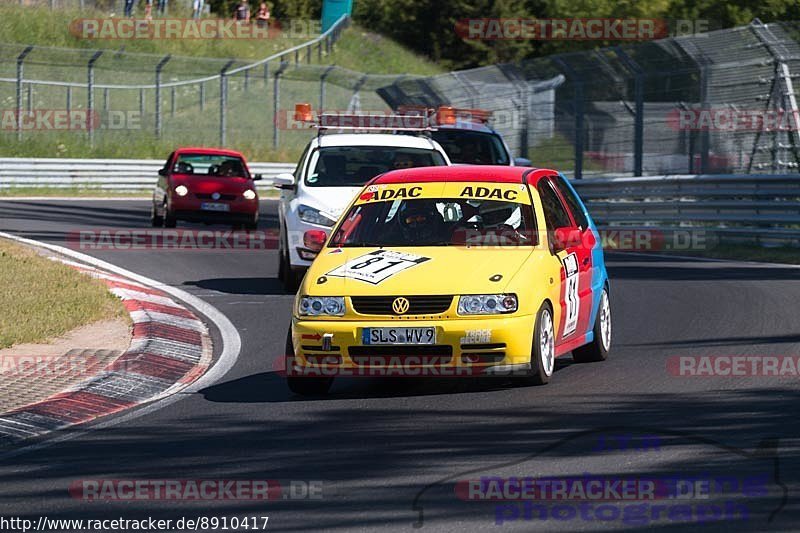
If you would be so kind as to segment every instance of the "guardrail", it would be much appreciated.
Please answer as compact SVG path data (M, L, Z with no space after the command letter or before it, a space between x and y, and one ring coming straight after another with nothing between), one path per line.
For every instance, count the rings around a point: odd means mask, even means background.
M572 181L597 223L604 228L657 228L661 230L684 230L694 228L709 230L719 241L748 242L770 245L800 245L800 175L769 175L713 175L592 178ZM147 190L154 186L162 160L144 160L0 158L0 196L4 189L23 188L93 188L115 192ZM263 180L256 183L260 191L270 190L274 176L280 173L293 172L296 165L289 163L250 162L250 172L262 174Z
M603 227L619 227L654 228L674 230L692 228L706 229L721 242L753 242L766 245L800 245L800 175L771 175L708 175L599 178L579 180L573 182L596 222Z
M157 172L165 162L157 160L58 159L28 158L0 158L0 195L4 189L23 188L91 188L118 192L147 190L154 186L157 178ZM295 163L250 162L249 167L253 174L262 174L263 180L256 183L259 190L270 190L274 176L281 173L294 171Z

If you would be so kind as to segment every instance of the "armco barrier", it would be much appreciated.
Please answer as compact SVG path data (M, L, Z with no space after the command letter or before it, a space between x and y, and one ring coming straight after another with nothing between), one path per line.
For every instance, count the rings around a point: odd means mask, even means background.
M675 228L709 228L723 240L792 245L800 245L800 175L708 175L592 178L572 181L600 227ZM113 191L146 190L152 187L163 162L156 160L46 159L0 158L0 196L3 189L48 187L63 188L95 188ZM266 163L254 162L249 164L252 172L262 174L264 180L257 182L258 190L270 190L275 174L294 171L295 165L291 163Z
M0 158L0 195L4 189L15 188L93 188L119 192L144 190L152 188L156 182L158 170L163 166L164 162L159 160L95 159L66 159ZM270 189L274 176L281 173L294 171L295 165L291 163L262 163L254 162L249 164L252 174L262 174L263 180L256 183L259 190Z
M598 224L604 227L648 227L681 229L692 228L706 228L713 231L720 241L745 242L774 245L800 245L800 174L784 175L710 175L631 177L604 178L577 180L573 182Z

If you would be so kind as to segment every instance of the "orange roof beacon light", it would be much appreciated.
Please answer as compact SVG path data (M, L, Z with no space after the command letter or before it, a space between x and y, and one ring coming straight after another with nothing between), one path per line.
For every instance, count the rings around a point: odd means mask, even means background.
M295 106L294 120L304 122L311 122L313 121L311 104L307 103L297 103Z
M456 124L456 115L454 107L444 106L440 106L438 110L437 121L438 124L447 125L452 125Z

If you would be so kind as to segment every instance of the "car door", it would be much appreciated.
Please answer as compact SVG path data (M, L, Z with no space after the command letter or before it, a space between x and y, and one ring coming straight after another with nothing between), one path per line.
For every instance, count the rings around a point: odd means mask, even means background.
M561 265L561 286L560 295L561 317L557 332L557 342L562 343L577 339L588 331L592 306L592 252L591 247L584 246L583 233L579 224L573 216L552 178L542 178L536 187L542 203L551 253L558 259ZM557 230L573 228L567 239L564 235L557 236Z
M580 281L580 295L582 307L581 312L580 323L586 327L578 330L588 332L593 326L591 318L594 301L594 282L597 266L595 262L594 250L597 240L582 204L571 187L566 182L565 178L560 175L548 177L553 187L559 195L564 206L570 215L574 224L580 231L579 257Z

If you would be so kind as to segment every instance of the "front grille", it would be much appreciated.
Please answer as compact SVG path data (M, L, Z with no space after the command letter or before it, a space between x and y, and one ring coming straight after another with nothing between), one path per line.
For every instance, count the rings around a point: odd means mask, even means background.
M353 346L348 349L349 356L355 364L362 366L381 366L397 362L401 363L410 358L414 358L414 364L433 365L442 365L450 363L452 359L452 347L448 345L394 345L390 346Z
M402 315L424 315L441 314L448 310L453 300L453 295L436 296L407 296L405 297L410 303L408 311ZM354 309L358 314L373 315L396 315L392 308L392 304L398 296L361 296L350 298Z
M221 194L218 200L223 201L221 200L228 201L232 201L236 199L236 195L228 194ZM196 193L196 197L200 199L208 200L212 199L212 195L207 193Z

